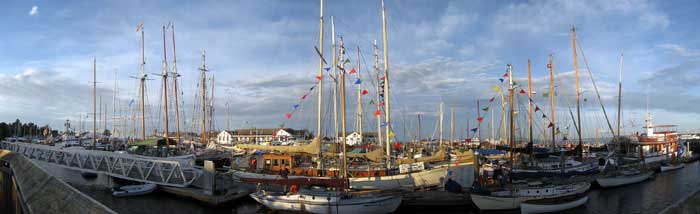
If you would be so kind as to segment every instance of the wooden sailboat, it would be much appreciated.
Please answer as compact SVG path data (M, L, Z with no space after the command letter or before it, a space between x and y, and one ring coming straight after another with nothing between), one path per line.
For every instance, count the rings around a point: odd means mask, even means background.
M512 177L509 177L509 183L502 185L506 188L501 188L483 187L479 185L472 189L471 196L473 202L480 210L504 210L520 208L522 202L547 199L551 200L584 193L590 188L590 183L586 182L580 182L564 184L544 184L540 182L516 185L512 183ZM508 64L509 88L509 134L508 141L511 150L510 155L510 169L513 170L514 156L513 150L514 146L514 116L513 95L512 66ZM501 179L501 182L505 182L505 179Z

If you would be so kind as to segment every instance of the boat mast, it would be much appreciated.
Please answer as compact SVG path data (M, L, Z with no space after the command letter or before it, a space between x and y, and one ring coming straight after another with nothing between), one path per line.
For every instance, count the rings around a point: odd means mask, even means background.
M167 61L166 38L166 27L164 24L162 28L163 36L163 69L162 73L163 85L163 97L164 105L165 127L165 131L164 135L166 144L168 146L170 146L169 138L168 111L168 96L167 85L168 71L167 73L168 66Z
M175 35L174 31L174 24L172 24L171 27L172 33L173 55L173 68L172 72L173 76L173 86L175 103L174 108L175 106L176 120L176 133L177 139L178 139L176 143L180 143L181 141L180 129L179 124L180 126L179 113L178 88L177 79L179 76L177 69L176 62L177 62L176 57Z
M532 102L532 96L531 69L531 61L532 60L528 59L528 98L529 122L529 145L527 146L531 146L530 151L530 155L532 156L534 148L533 135L533 129L532 131L533 126L533 122L532 117L533 113Z
M117 103L118 90L117 71L115 71L113 95L113 112L112 131L112 136L117 136L117 128L115 127L120 127L115 123L117 123L117 119L121 120L121 114L117 115L117 108L120 108L118 104ZM120 130L119 133L121 132Z
M93 150L94 148L95 150L97 141L96 136L97 122L96 105L96 58L94 58L93 61Z
M140 67L141 74L140 81L140 99L141 121L141 136L142 140L145 140L145 105L145 82L147 75L145 72L145 66L144 43L144 31L142 23L139 23L138 29L136 30L141 32L141 49L142 59Z
M510 167L511 172L510 174L512 175L512 171L514 162L514 149L515 145L514 140L514 128L515 130L514 119L515 114L514 110L513 97L514 90L513 86L512 65L508 64L509 84L509 123L510 129L509 136L510 158L510 162L511 166ZM512 176L510 176L509 177L511 184L512 182Z
M206 145L207 138L206 127L206 71L208 71L206 67L206 51L202 50L202 66L199 70L201 71L201 75L202 79L201 78L202 88L202 121L201 136L201 140L200 140L203 145Z
M338 73L336 69L338 61L338 57L336 55L336 45L335 40L336 36L334 28L334 16L331 16L331 32L332 36L331 40L332 58L333 64L332 68L333 88L333 110L334 132L334 140L336 143L339 137L338 132L339 134L338 123L338 102L337 94L338 92ZM341 58L341 62L344 66L344 63Z
M481 117L480 112L480 102L478 98L477 97L476 104L477 118L479 118ZM480 134L481 134L480 129L480 124L482 123L477 122L477 139L479 140L479 144L481 144L481 139L482 141Z
M340 89L341 101L340 99L341 105L341 123L342 141L341 139L342 146L342 150L343 178L347 178L347 169L346 146L346 140L347 136L346 129L346 108L345 85L345 77L346 73L345 68L345 63L341 61L340 78ZM340 39L340 56L341 60L344 58L345 52L344 42L341 36Z
M376 109L377 112L381 113L381 106L378 104L382 102L381 101L380 91L379 64L378 49L377 42L378 41L374 40L374 46L373 44L374 52L374 68L376 75L376 88L375 88L377 103L375 103ZM383 145L383 138L381 128L381 115L376 113L377 133L378 145L381 146ZM387 160L389 157L388 152L387 154Z
M364 141L363 122L363 116L362 95L362 88L361 84L357 84L357 126L360 136L361 142ZM360 48L358 44L357 49L357 79L361 81L361 71Z
M548 67L550 75L550 89L549 93L551 101L551 120L552 128L551 126L552 138L552 151L555 151L556 147L556 140L555 125L556 127L555 120L555 102L554 85L553 64L553 57L551 53L549 56L549 62Z
M417 127L417 140L419 146L421 143L421 115L419 112L417 115L418 124Z
M576 46L575 27L572 27L571 30L572 34L573 50L573 55L574 59L573 60L574 64L575 76L576 94L577 112L577 125L578 129L577 130L579 144L577 145L582 148L581 125L580 103L579 82L577 55ZM579 158L582 158L582 152L579 153Z
M209 101L210 101L209 110L209 131L215 130L214 129L214 89L215 83L214 78L214 74L212 74L210 79L211 81L211 95Z
M439 147L442 148L443 146L443 103L442 101L439 105L438 114L439 119L438 124L439 142Z
M388 55L387 32L387 24L385 11L384 0L382 0L382 15L383 43L384 77L384 98L385 114L385 118L386 128L385 126L386 141L387 163L387 169L391 168L390 167L390 137L391 123L390 116L391 112L390 107L390 102L389 95L390 97L389 86L389 68Z
M618 92L618 103L617 122L617 137L618 142L621 135L620 129L621 125L621 112L622 84L622 79L623 59L623 54L621 54L620 58L619 73Z
M450 127L450 147L451 147L455 140L454 137L454 128L455 128L454 124L455 114L454 107L451 107L450 110L451 110Z
M319 18L319 29L320 27L319 34L318 46L319 46L318 50L321 56L318 60L318 76L323 77L323 4L323 0L321 0L321 5L320 10L321 12ZM319 140L323 141L323 132L321 129L321 109L323 106L323 78L318 81L318 110L316 113L316 128L318 135ZM319 143L319 151L321 148L322 143ZM322 156L319 153L319 161Z

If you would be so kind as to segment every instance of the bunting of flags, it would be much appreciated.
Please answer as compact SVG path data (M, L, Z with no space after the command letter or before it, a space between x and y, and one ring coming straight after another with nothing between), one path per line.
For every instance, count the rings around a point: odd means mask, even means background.
M315 83L315 84L310 87L309 88L306 93L301 96L299 102L292 105L292 111L290 112L285 113L285 116L286 120L280 124L280 128L283 128L288 120L292 118L294 114L299 108L301 106L301 102L303 102L312 91L316 88L316 84L318 84L318 82ZM322 76L320 75L315 77L317 78L316 79L320 81L322 78ZM327 70L331 68L323 68Z
M521 89L519 93L522 94L526 94L525 90L523 89Z
M352 68L349 73L349 74L353 74L356 73L356 69L354 68Z

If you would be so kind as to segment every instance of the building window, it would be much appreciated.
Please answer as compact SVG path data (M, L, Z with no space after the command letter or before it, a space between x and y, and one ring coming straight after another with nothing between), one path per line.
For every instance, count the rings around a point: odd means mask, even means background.
M278 166L279 164L277 159L274 159L273 162L273 166Z

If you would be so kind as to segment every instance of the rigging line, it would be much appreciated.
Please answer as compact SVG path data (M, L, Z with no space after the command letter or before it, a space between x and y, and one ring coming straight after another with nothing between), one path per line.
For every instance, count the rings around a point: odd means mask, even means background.
M596 94L604 114L608 127L613 135L615 135L611 124L607 114L597 86L592 72L589 66L589 64L580 43L577 38L575 42L579 43L580 51L582 55L588 72L592 83L594 87Z
M560 95L563 96L567 105L569 112L575 128L578 132L578 128L576 124L574 115L572 110L571 105L569 101L568 96L565 94ZM562 79L563 78L558 78L559 86L563 86L564 85ZM556 69L556 66L553 70L553 71L555 74L555 75L559 76L558 69ZM562 90L561 90L559 91L566 92ZM553 96L555 95L550 95ZM556 95L556 92L555 93ZM553 107L554 109L554 106Z

